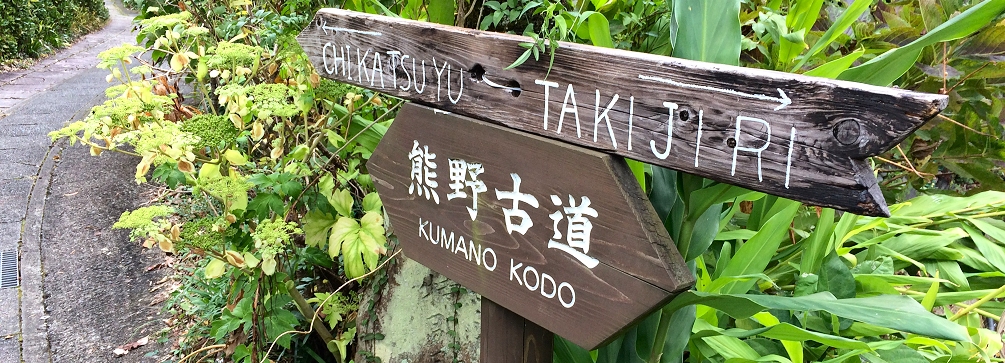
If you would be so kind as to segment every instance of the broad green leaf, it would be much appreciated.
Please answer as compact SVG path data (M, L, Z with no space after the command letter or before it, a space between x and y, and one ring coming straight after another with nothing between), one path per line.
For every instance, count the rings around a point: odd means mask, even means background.
M212 258L205 268L204 274L206 278L213 279L220 277L224 274L226 268L226 264L224 261L214 258Z
M351 193L348 189L336 189L328 199L330 203L341 216L347 217L351 217L354 203Z
M803 362L803 349L801 341L807 340L805 336L801 338L794 336L789 336L777 338L776 339L780 340L790 360L794 362ZM766 331L773 331L775 327L779 327L779 319L767 312L761 312L754 315L752 318L765 326ZM763 333L762 331L762 335L767 336L769 335ZM793 338L798 338L800 339L791 339ZM794 328L796 326L790 326ZM801 330L803 329L797 328L795 328Z
M726 335L716 335L713 333L708 333L702 340L718 353L728 360L732 358L738 358L752 360L758 359L760 355L740 339ZM695 321L693 333L697 336L702 336L705 331L719 332L723 330L711 325L704 320L699 319Z
M687 348L691 333L696 320L696 310L694 305L675 310L663 309L663 314L672 314L671 319L668 325L668 333L662 353L660 363L681 363L685 349Z
M668 310L694 304L700 304L717 309L737 319L748 318L759 312L771 309L802 311L823 311L842 317L879 326L932 337L960 341L969 341L969 336L961 326L930 313L910 297L885 295L864 298L838 299L826 292L800 297L785 297L769 295L729 294L715 294L693 291L689 291L679 295L667 305Z
M817 67L805 73L805 75L833 79L837 78L840 74L846 70L865 53L865 49L860 49L860 50L850 53L840 58L831 61Z
M681 248L680 252L683 256L685 261L691 261L698 257L706 252L720 229L720 217L722 204L715 204L704 211L694 223L693 231L690 239L687 248Z
M780 198L777 203L784 204L784 209L770 218L756 234L740 247L722 273L719 278L746 275L762 272L772 258L779 245L788 235L788 229L801 203ZM723 287L722 293L744 293L754 285L754 281L737 281Z
M678 0L673 2L673 15L676 25L676 37L674 43L673 56L688 59L723 64L738 65L742 35L740 31L739 16L740 0Z
M785 65L789 64L807 45L804 41L803 37L810 29L816 21L820 13L824 0L799 0L793 2L786 17L786 25L788 29L788 35L781 37L779 45L779 62Z
M331 215L314 210L312 210L305 215L302 221L305 239L305 243L309 246L322 248L328 243L328 233L334 225L336 221Z
M873 1L856 1L846 10L837 19L810 49L804 54L796 65L791 70L791 72L797 72L805 63L809 59L831 44L851 26L855 23L864 12L869 9ZM826 78L835 78L835 76Z
M971 34L983 28L989 24L1005 10L1005 0L986 0L947 21L911 43L902 47L888 51L861 65L848 70L839 75L839 79L865 83L882 86L889 85L912 67L922 52L923 48L936 43L958 39Z
M853 276L848 267L844 264L843 259L839 257L836 253L831 253L826 257L820 273L820 288L830 292L839 299L855 297L856 284Z
M362 207L365 212L380 212L383 206L380 198L378 194L373 191L365 196L362 202Z
M973 59L992 61L1000 61L1005 60L1005 24L996 24L995 26L985 29L959 46L954 53L955 56Z
M247 158L239 151L233 149L229 149L223 153L224 156L230 164L235 165L244 165L248 163Z
M592 43L596 46L608 48L612 48L614 47L610 32L610 28L608 20L602 13L593 13L586 22L589 29L590 39Z
M332 228L328 248L329 256L334 259L341 253L343 241L349 240L356 241L360 227L358 222L354 219L349 217L340 217L336 222Z
M208 162L203 164L203 165L200 169L198 177L201 180L209 180L222 177L219 164L209 163Z
M339 254L343 254L343 262L346 274L349 278L355 278L364 275L367 269L375 270L380 255L386 252L386 242L385 231L383 227L383 218L379 212L367 212L359 222L352 218L346 217L340 217L333 227L329 243L329 254L334 260Z

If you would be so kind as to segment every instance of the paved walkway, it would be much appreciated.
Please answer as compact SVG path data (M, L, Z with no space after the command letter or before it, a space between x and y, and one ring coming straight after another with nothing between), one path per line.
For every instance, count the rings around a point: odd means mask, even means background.
M52 362L157 361L156 344L117 360L112 352L114 348L151 334L164 325L156 324L156 307L150 307L150 288L160 276L156 273L147 273L145 267L159 262L164 257L127 240L125 231L111 231L110 227L122 211L136 208L140 188L131 181L136 159L109 152L98 158L88 156L86 148L51 141L46 133L86 116L92 106L104 101L106 70L96 68L98 52L125 43L133 43L132 15L112 0L105 0L112 18L104 29L84 37L72 46L39 62L29 69L0 74L0 252L15 253L19 258L19 287L0 289L0 362Z

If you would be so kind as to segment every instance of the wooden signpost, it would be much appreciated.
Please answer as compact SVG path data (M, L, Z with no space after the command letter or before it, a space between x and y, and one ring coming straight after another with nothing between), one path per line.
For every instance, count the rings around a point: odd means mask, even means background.
M693 278L624 160L620 158L410 103L404 106L367 165L406 255L526 319L583 347L593 349L693 284Z
M817 205L868 215L888 215L888 210L866 158L887 151L946 106L948 97L778 72L712 64L562 42L553 60L529 61L508 71L503 69L525 52L519 45L530 38L324 8L297 39L321 75L445 110L574 144Z
M597 348L695 282L623 159L617 155L813 204L866 215L887 216L889 212L867 159L893 147L946 106L948 97L784 73L713 64L561 42L552 61L528 61L510 70L504 69L522 54L530 38L323 8L297 39L321 75L409 100L367 164L407 256L483 295L482 359L489 362L550 361L551 331L587 349Z

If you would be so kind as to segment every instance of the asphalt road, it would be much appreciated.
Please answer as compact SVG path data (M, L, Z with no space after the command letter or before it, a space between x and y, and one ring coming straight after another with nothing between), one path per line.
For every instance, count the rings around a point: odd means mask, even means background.
M0 362L160 362L166 346L154 342L120 357L113 353L114 348L148 336L153 340L163 327L158 306L151 306L152 288L165 275L163 270L146 271L147 267L164 261L162 252L146 250L127 239L127 231L112 231L111 226L122 212L136 208L141 202L141 187L133 182L136 158L110 152L93 158L83 146L69 146L65 141L51 142L47 133L86 116L92 106L104 100L106 70L95 68L98 52L133 40L131 14L110 0L105 0L112 16L106 28L82 38L72 46L40 61L29 69L0 74L0 252L14 253L17 258L17 287L0 288Z

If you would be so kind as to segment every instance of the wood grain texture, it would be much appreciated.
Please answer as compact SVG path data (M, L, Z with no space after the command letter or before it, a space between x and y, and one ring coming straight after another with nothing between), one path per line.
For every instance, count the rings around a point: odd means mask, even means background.
M480 363L551 363L553 359L553 343L554 335L550 332L482 296L481 313L481 340Z
M468 118L413 104L406 104L372 156L367 166L387 211L393 229L408 256L514 312L586 348L595 348L694 283L692 276L622 158ZM588 217L591 227L587 255L599 261L592 268L560 249L550 247L549 241L568 242L571 214L563 208L582 205L586 196L597 217ZM485 184L485 191L478 194L477 213L473 220L468 209L473 204L472 197L449 199L447 194L452 192L449 165L450 159L481 164L483 172L476 177ZM505 209L513 209L513 201L496 193L515 190L514 173L521 179L519 191L537 199L537 208L524 201L519 206L533 224L523 233L507 230ZM436 199L419 195L412 177L411 153L417 149L432 154ZM510 221L517 225L523 220L515 216ZM462 237L466 248L457 250Z
M946 106L947 97L771 71L735 67L561 42L550 71L547 56L509 70L503 70L525 50L518 45L530 38L324 8L297 38L321 76L357 85L427 105L574 144L813 204L869 215L889 214L866 158L890 149ZM673 135L668 149L668 125Z

